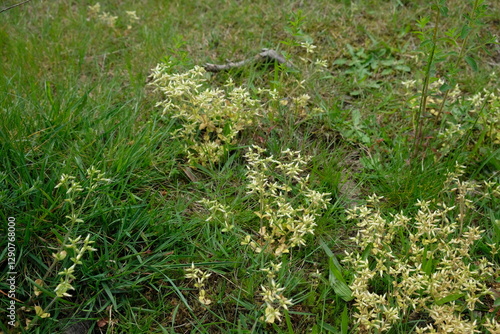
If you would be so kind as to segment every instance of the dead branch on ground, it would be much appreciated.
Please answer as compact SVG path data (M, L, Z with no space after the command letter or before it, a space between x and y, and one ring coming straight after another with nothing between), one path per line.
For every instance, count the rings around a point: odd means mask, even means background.
M207 63L203 66L206 71L212 72L216 72L228 70L233 68L237 68L242 67L248 64L256 62L268 62L275 61L279 63L279 64L283 64L289 67L294 67L293 63L289 61L276 51L271 49L263 49L260 53L253 57L237 62L228 62L224 64L215 64Z

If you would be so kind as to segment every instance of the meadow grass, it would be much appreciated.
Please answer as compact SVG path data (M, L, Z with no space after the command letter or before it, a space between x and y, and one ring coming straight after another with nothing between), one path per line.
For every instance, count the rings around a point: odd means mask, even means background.
M95 333L395 333L441 332L453 325L456 333L470 333L473 325L478 331L495 333L499 312L499 243L500 93L495 73L499 60L498 34L500 7L496 1L206 1L129 1L99 2L59 0L50 2L34 0L0 14L0 199L1 265L0 333L57 333L79 321ZM445 275L447 256L436 251L431 231L425 230L421 212L431 217L426 201L440 220L427 223L451 244L454 262L463 237L470 236L459 277L470 277L477 285L429 293L423 287L412 295L418 307L398 305L401 293L409 290L401 264L410 270L406 278L424 286L425 277ZM177 109L164 105L170 91L150 75L159 63L167 67L160 76L175 76L207 63L224 63L254 57L263 47L280 51L294 66L256 63L225 72L202 75L205 80L197 89L171 98ZM239 96L230 94L241 85L259 107L232 109ZM201 142L222 148L216 157L189 159ZM221 107L213 111L196 97L218 88ZM8 298L10 291L8 259L13 257L8 245L15 244L15 299ZM15 300L15 326L9 325L11 300ZM368 245L360 238L364 232L375 239ZM15 236L8 228L11 217L15 218ZM250 122L238 112L255 112ZM178 136L186 127L194 127L187 137ZM3 1L0 10L15 2ZM256 182L262 174L267 183ZM451 316L439 319L436 312ZM391 275L391 265L400 269Z

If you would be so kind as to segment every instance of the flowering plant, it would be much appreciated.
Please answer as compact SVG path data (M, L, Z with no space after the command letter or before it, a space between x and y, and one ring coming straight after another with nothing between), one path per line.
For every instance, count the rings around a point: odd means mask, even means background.
M232 145L236 144L239 132L256 122L256 118L262 114L260 101L251 97L247 88L237 87L230 80L225 86L225 90L219 89L210 89L205 86L206 80L206 71L199 65L184 73L176 74L170 74L172 63L168 64L159 64L152 72L152 80L151 84L157 91L162 92L164 99L156 104L163 108L163 114L180 120L181 126L175 133L175 137L183 141L188 160L191 165L198 163L203 165L219 162Z
M369 198L368 204L348 210L348 218L358 220L359 233L352 239L362 250L348 253L344 260L354 269L354 276L350 285L355 301L356 311L354 315L360 333L381 333L390 330L397 322L419 314L428 315L432 320L416 329L416 333L479 333L477 322L468 320L467 312L472 312L492 294L487 283L499 270L485 258L474 260L470 257L471 249L484 231L472 226L465 228L463 219L469 202L465 197L466 189L457 177L461 175L460 171L449 174L449 185L457 184L451 191L456 191L459 212L455 219L451 218L455 208L424 201L417 202L418 211L413 218L400 214L393 215L388 219L383 216L379 206L381 198L374 195ZM483 328L492 333L499 333L500 325L493 319L486 317ZM493 254L497 251L496 246L490 245Z

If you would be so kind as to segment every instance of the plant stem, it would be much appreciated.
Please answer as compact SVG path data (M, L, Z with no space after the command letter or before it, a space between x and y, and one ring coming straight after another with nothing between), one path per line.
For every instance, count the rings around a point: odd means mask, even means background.
M420 103L419 108L417 114L415 118L416 125L415 132L415 139L413 144L412 153L412 158L415 158L419 153L422 140L423 124L422 116L426 108L428 92L429 83L430 79L432 66L434 58L437 42L437 34L439 26L440 20L440 12L439 7L437 11L435 25L432 40L432 47L429 56L423 85Z
M61 245L59 248L58 252L64 249L64 245L68 243L67 242L73 229L75 224L75 220L73 220L64 237ZM81 217L80 216L87 201L89 197L92 192L92 189L90 189L82 203L76 215L73 216L77 217ZM46 272L41 281L45 281L46 278L50 275L54 268L57 262L60 262L56 259L54 259L51 265ZM72 215L73 214L75 213L75 209L73 201L70 201Z
M467 33L467 34L463 40L460 49L459 53L453 66L455 68L457 67L459 63L465 55L466 46L468 42L472 30ZM437 112L436 123L437 125L438 116L443 114L443 110L449 94L450 89L449 89L447 90L446 90L445 94L440 104L439 108ZM471 12L470 17L470 21L474 21L477 17L477 9L479 4L479 0L475 0ZM443 127L444 123L444 118L443 116L441 123L441 128Z

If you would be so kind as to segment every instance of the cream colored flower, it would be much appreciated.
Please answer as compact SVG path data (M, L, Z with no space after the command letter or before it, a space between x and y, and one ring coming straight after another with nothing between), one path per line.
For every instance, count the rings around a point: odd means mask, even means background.
M136 11L127 11L125 12L131 22L136 22L140 20L141 19L137 16Z
M275 321L276 320L281 321L281 314L278 309L275 308L269 305L268 305L265 310L265 321L268 323L274 323Z
M100 3L96 3L96 4L92 6L88 6L88 12L89 18L92 18L97 17L97 16L100 12L101 8Z
M204 305L208 305L212 303L212 301L211 300L207 298L206 293L207 292L203 289L202 288L199 292L198 300Z
M309 42L303 42L299 45L301 45L301 47L305 49L308 54L310 53L310 54L314 53L314 51L317 47L311 43Z

